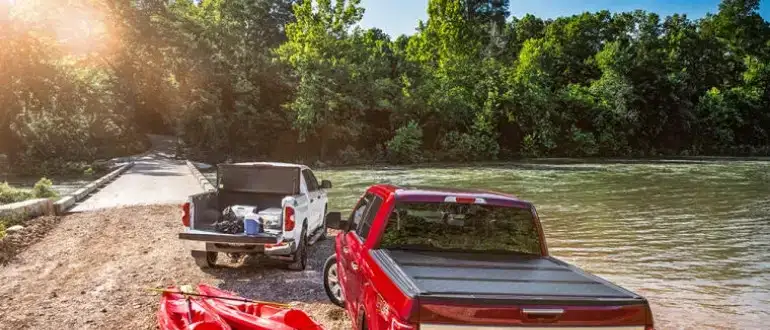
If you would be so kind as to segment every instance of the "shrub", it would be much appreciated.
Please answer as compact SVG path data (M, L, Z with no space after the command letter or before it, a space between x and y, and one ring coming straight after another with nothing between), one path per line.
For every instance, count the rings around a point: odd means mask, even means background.
M7 182L0 184L0 204L6 204L19 202L35 198L53 198L58 197L58 193L54 191L52 187L53 185L52 181L46 178L41 178L34 186L31 190L18 188L10 186Z
M566 151L566 154L573 157L578 156L595 156L598 152L598 146L594 137L592 133L583 131L573 126L570 133L571 143L570 149Z
M420 162L421 156L422 138L423 134L422 130L415 121L408 122L408 124L397 129L395 136L387 142L387 153L388 160L394 163L411 163Z
M348 165L359 164L363 162L362 155L355 147L349 145L345 148L338 151L338 159L340 163L344 165Z
M49 179L43 177L35 184L32 190L32 194L33 194L35 198L53 198L58 197L58 193L53 190L53 182Z
M7 182L3 182L5 183L0 184L0 204L5 204L14 203L26 200L33 198L33 194L28 190L20 189L10 186Z
M488 160L495 160L500 152L500 148L496 140L487 135L478 133L472 134L451 131L441 140L442 148L446 153L446 157L450 160L461 161Z
M4 230L10 227L17 225L21 225L30 217L25 213L17 213L8 215L0 216L0 226L2 226Z

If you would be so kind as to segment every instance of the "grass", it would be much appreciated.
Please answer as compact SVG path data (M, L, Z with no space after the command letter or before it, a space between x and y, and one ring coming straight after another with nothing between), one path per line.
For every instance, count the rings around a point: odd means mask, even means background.
M0 205L14 203L37 198L55 198L59 196L52 188L52 181L46 178L41 178L34 186L32 189L23 189L10 186L7 182L0 183ZM28 217L24 214L15 214L17 215L4 216L0 216L0 239L6 236L6 229L12 226L22 224Z
M23 224L26 219L28 218L26 214L17 214L13 215L5 216L0 216L0 240L6 236L6 229L11 227L17 225Z
M0 184L0 204L5 204L14 203L37 198L54 198L58 197L58 193L55 192L52 187L52 181L46 178L41 178L34 186L32 189L24 189L11 186L6 182Z

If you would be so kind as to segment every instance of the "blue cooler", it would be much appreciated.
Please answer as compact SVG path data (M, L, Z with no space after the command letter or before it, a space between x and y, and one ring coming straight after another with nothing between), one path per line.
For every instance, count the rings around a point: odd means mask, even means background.
M255 214L250 214L245 216L243 222L244 220L244 234L249 235L256 235L262 232L262 226L261 219Z

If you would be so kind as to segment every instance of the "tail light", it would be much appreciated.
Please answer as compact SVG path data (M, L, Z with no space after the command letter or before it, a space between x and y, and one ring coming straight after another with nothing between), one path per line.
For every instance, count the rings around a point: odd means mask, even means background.
M647 305L646 308L647 319L646 323L645 330L655 330L654 327L654 317L652 313L651 309L649 305Z
M482 198L466 197L446 196L444 202L449 203L470 204L486 204L486 200Z
M295 227L296 223L295 218L295 210L291 207L287 206L284 210L284 229L287 231L292 231Z
M383 322L388 326L386 330L416 330L417 326L413 325L408 322L401 321L399 316L390 308L388 303L377 293L376 309L379 316L378 321Z
M183 214L182 218L182 222L185 227L189 227L190 225L190 203L188 202L182 205Z
M285 246L289 243L284 242L280 242L280 243L273 244L269 243L264 245L265 248L268 249L284 246Z

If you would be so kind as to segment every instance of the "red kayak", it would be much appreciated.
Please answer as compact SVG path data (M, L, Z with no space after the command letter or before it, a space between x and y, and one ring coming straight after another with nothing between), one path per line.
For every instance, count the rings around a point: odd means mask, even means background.
M191 298L187 298L181 294L176 293L164 292L161 298L158 314L158 325L161 330L230 330L232 329L227 322L213 311L205 307L202 303L200 299ZM167 291L178 291L175 287L169 287Z
M325 329L303 311L290 308L283 308L265 304L250 302L243 302L234 300L211 298L202 298L201 303L205 305L207 309L214 311L225 320L235 330L322 330ZM199 293L204 295L228 298L244 299L232 293L204 284L199 284L198 289Z

